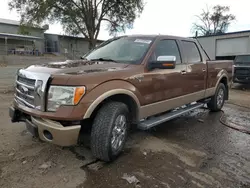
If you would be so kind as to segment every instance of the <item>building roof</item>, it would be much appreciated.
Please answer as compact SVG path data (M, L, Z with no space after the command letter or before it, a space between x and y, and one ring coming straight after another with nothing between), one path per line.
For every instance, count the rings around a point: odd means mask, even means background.
M85 37L79 36L64 35L60 34L56 34L44 33L45 37L47 35L52 35L64 38L64 37L67 38L65 37L70 38L80 39L88 41ZM97 39L97 42L104 42L104 40L101 40Z
M11 25L20 26L21 22L20 24L20 21L12 20L8 19L0 18L0 24L6 24ZM49 29L45 27L49 25L46 25L42 27L38 26L30 26L33 28L45 30Z
M250 33L250 30L243 30L245 31L240 31L230 32L218 34L216 34L205 36L198 36L197 38L211 37L220 36L231 35L235 34L239 34Z
M38 37L26 35L13 34L7 33L0 33L0 38L6 37L9 38L16 38L20 39L33 40L44 40L44 38L40 37Z
M8 19L0 18L0 23L8 24L11 25L15 25L19 26L20 24L20 22L18 21Z

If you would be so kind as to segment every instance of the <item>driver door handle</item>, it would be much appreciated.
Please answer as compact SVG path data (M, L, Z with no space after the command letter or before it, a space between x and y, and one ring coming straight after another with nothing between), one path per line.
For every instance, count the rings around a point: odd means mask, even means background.
M186 70L182 70L181 73L183 75L185 75L187 73Z

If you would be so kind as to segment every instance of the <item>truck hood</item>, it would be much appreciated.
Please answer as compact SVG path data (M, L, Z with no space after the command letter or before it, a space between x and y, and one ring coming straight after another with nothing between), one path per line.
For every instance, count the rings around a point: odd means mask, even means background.
M64 62L54 62L46 64L28 66L25 70L31 73L44 73L49 74L52 79L51 84L60 85L83 85L87 86L90 90L100 84L107 81L117 79L127 80L133 75L138 74L144 70L142 66L128 64L109 62L97 61L75 60L68 60Z
M97 61L77 60L67 60L63 62L53 62L45 64L37 65L32 65L26 68L24 68L28 71L32 72L47 73L53 75L60 75L64 74L71 75L78 75L92 73L104 72L115 71L121 70L130 65L126 64L110 62Z

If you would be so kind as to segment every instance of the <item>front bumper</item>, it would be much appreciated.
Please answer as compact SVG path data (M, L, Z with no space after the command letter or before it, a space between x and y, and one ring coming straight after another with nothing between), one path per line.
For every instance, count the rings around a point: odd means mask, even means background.
M250 67L246 66L234 66L233 82L236 83L250 83Z
M42 140L48 142L58 145L63 146L69 146L76 145L78 141L79 133L80 133L81 125L67 126L66 127L59 123L59 122L47 119L40 118L27 115L17 109L13 108L15 107L10 107L9 110L9 114L11 118L12 122L25 122L28 130L31 134L38 137Z
M243 83L241 84L247 83L245 84L250 83L250 75L248 76L234 75L233 80L234 83Z

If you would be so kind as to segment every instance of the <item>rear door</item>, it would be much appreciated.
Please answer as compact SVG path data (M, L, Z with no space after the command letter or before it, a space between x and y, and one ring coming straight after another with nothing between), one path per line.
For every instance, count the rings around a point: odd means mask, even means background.
M187 93L189 93L193 101L198 100L204 98L205 94L206 86L207 72L207 68L206 59L202 59L202 56L200 51L196 43L193 41L182 40L181 43L182 48L184 53L185 61L187 65L187 69L185 77L186 81L185 82L188 90Z

